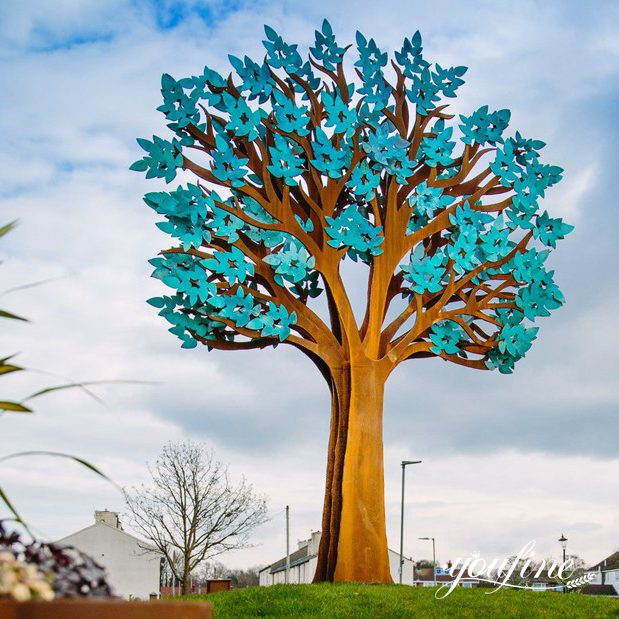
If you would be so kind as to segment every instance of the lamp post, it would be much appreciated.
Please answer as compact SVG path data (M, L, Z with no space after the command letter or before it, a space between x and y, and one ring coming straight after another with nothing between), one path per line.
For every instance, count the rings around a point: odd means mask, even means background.
M285 508L286 524L286 553L285 576L285 584L289 584L290 566L290 561L289 530L289 507L287 504Z
M565 564L566 560L566 553L567 539L562 532L561 536L558 541L559 541L562 547L562 552L563 564ZM563 585L563 593L567 592L565 585Z
M435 542L435 538L433 537L421 537L417 539L421 539L420 540L432 541L433 555L433 570L434 576L433 578L434 582L434 586L437 586L436 569L436 563Z
M559 541L562 547L563 561L564 564L566 560L566 553L567 539L562 532L561 536L558 541Z
M403 574L403 565L404 561L403 554L404 525L404 505L405 483L405 466L412 464L418 464L423 461L420 460L416 461L401 461L402 473L401 505L401 516L400 539L399 576L399 584L402 584Z

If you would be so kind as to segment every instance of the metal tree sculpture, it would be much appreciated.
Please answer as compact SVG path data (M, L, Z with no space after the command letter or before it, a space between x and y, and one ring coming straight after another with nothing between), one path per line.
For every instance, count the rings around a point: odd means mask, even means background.
M547 188L561 180L561 168L540 163L541 141L503 135L511 116L508 110L489 111L487 105L460 119L458 140L440 98L455 96L467 68L432 66L423 58L420 33L406 40L390 65L374 41L357 32L356 83L347 80L344 69L345 48L338 46L329 23L325 20L306 61L270 27L266 27L265 61L229 57L238 79L205 68L203 75L177 80L166 74L162 77L163 111L174 139L137 140L147 154L131 168L171 183L179 171L196 181L169 192L147 193L144 201L166 220L157 226L180 242L151 261L155 276L174 291L169 295L150 300L188 349L202 343L210 349L237 350L289 344L304 352L317 366L331 390L332 403L325 500L316 580L390 582L384 507L382 417L384 382L397 365L409 359L436 357L476 369L496 369L507 374L530 347L538 330L528 324L563 304L563 297L544 264L550 250L534 248L535 241L551 248L573 228L537 208ZM366 315L358 323L339 270L345 258L368 266ZM322 315L315 299L321 295L327 300ZM455 154L457 140L464 146Z

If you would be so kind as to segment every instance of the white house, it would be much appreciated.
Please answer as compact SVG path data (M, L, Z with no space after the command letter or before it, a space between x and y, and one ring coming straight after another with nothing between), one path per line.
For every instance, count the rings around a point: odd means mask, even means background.
M589 586L584 588L582 592L586 592L610 595L619 595L619 550L590 568L587 573L593 574L593 578L590 582Z
M316 570L317 558L321 532L312 532L310 539L298 541L298 549L290 554L290 561L289 584L308 584L312 582ZM264 586L285 583L286 573L286 557L262 569L259 573L259 585ZM414 575L414 563L410 558L404 557L402 583L413 585ZM395 583L399 581L399 553L389 549L390 572Z
M117 512L105 511L95 511L95 523L90 526L57 541L56 543L73 546L90 556L107 570L108 581L113 588L115 594L126 598L147 600L151 594L158 594L160 585L160 565L161 553L143 541L123 531Z

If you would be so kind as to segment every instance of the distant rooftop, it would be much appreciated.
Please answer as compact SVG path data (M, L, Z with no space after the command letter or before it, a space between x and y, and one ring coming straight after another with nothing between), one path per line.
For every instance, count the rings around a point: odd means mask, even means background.
M608 557L591 567L588 571L603 570L601 571L610 570L614 570L619 569L619 551L616 551Z

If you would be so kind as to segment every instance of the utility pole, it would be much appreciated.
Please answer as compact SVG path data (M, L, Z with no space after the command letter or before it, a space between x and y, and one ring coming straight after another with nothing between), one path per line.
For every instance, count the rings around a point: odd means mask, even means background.
M399 571L399 584L402 584L403 578L403 565L404 561L403 552L404 526L404 505L405 483L405 467L410 464L417 464L422 462L420 461L402 461L401 465L402 467L402 479L401 502L401 519L400 536ZM414 566L413 568L413 581L414 579Z
M285 584L289 584L290 560L289 533L289 506L287 505L285 509L286 517L286 561L285 580Z
M435 543L435 539L436 538L432 537L433 558L434 584L435 588L437 585L437 573L436 560Z

